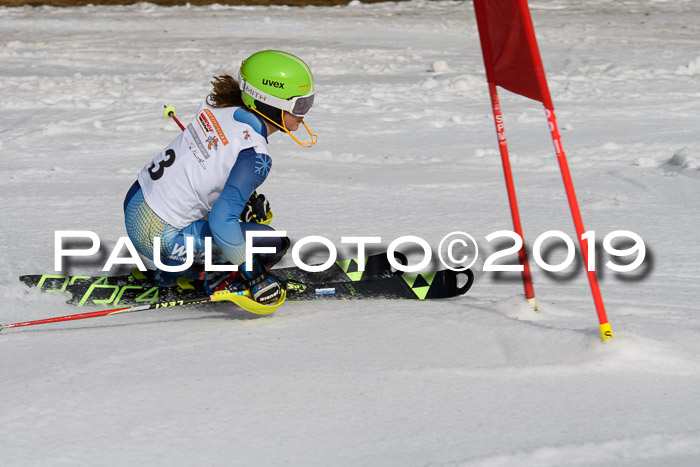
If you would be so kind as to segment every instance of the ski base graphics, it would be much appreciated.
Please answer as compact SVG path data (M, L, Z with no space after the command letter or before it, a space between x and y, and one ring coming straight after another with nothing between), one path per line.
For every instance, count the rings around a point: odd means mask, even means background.
M170 301L176 302L207 295L203 281L185 278L179 278L177 286L165 287L156 286L151 271L145 273L135 270L132 274L120 276L24 275L19 279L27 285L49 293L66 293L72 296L67 302L79 306L95 306L106 307L139 305ZM421 300L453 297L465 294L473 284L474 276L471 270L461 271L442 270L427 273L404 275L393 275L355 281L348 279L344 280L314 281L305 276L306 281L294 279L281 279L287 290L286 301L354 299L406 299Z

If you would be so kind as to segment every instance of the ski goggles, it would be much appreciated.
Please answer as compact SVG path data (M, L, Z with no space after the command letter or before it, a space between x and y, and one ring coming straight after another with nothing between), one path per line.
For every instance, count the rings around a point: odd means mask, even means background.
M276 108L287 112L299 117L305 116L312 107L314 100L314 93L303 96L298 96L288 99L284 99L273 96L257 89L244 79L239 72L239 86L243 92L249 95L259 101Z

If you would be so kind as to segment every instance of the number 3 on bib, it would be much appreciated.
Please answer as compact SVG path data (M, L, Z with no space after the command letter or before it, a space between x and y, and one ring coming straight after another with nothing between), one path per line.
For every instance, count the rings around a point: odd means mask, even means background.
M174 163L176 158L176 154L173 149L169 149L165 151L166 157L160 161L152 163L148 171L151 179L155 181L160 179L163 176L165 168L170 166Z

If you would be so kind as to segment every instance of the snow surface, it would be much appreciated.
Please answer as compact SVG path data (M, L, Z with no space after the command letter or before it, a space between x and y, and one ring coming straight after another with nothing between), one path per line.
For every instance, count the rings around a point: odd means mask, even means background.
M464 230L480 241L477 282L467 296L439 302L388 302L288 303L271 317L253 317L225 306L155 311L4 331L0 337L0 449L3 465L339 465L414 466L613 465L617 466L700 465L699 211L700 179L700 2L693 0L547 0L530 5L586 228L597 232L599 251L605 234L622 228L638 233L649 248L643 267L632 273L614 273L603 266L609 255L599 252L599 279L615 338L602 343L588 283L579 263L558 274L532 266L540 314L524 303L519 275L480 271L486 256L499 248L484 239L491 231L512 229L471 2L412 2L332 7L157 7L146 3L122 7L0 8L0 198L3 215L0 254L0 322L7 323L74 313L62 297L25 290L16 276L53 270L54 230L93 230L104 240L101 257L70 262L72 273L96 273L123 230L122 199L139 169L178 133L176 125L162 117L163 104L174 105L187 121L209 90L211 75L236 71L241 59L262 48L281 48L305 58L317 78L317 104L306 121L319 136L318 146L304 150L283 134L270 137L274 169L262 190L272 202L276 226L296 238L320 234L339 244L341 236L380 235L386 244L401 235L419 235L435 246L449 231ZM501 97L527 244L549 229L574 232L541 104L501 91ZM547 251L552 264L562 260L562 248Z

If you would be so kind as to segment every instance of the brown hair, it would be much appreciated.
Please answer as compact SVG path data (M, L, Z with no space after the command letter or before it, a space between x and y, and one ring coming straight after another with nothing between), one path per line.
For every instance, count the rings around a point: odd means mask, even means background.
M246 107L242 99L241 90L238 83L234 78L227 74L224 75L214 76L214 80L210 83L213 85L213 89L207 98L207 102L210 106L215 108L232 107Z

